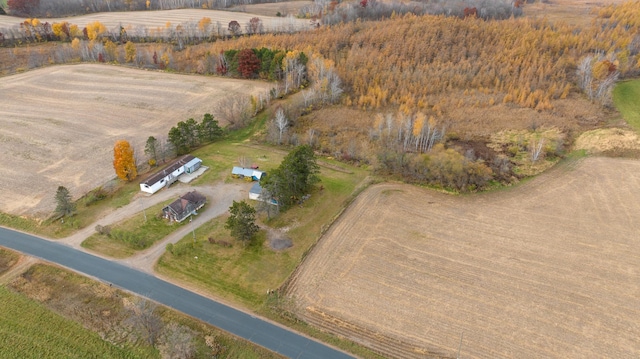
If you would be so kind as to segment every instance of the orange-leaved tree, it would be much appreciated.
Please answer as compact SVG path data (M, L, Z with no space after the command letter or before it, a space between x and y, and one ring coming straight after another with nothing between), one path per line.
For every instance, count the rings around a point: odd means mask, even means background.
M137 170L134 157L134 151L128 141L124 140L120 140L115 143L114 148L114 159L113 163L115 171L118 177L123 180L130 181L136 178L137 174Z

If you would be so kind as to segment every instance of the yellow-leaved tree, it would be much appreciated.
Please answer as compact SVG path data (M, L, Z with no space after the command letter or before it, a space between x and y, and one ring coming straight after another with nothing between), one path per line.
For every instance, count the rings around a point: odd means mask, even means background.
M134 151L129 142L125 140L120 140L115 143L114 148L114 159L113 163L115 171L118 177L126 181L131 181L137 177L137 170L134 157Z

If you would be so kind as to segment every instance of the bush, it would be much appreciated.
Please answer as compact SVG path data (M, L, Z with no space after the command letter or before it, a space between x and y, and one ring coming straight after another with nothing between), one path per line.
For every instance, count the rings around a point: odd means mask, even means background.
M107 225L107 226L96 225L95 229L97 233L110 237L111 233L111 227Z

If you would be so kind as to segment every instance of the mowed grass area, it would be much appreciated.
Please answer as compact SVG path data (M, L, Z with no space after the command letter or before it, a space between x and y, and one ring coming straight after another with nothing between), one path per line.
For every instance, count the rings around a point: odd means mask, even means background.
M153 358L158 356L136 352L118 347L100 338L99 334L87 330L79 323L73 321L51 311L35 301L9 290L5 286L0 286L0 301L3 313L0 317L0 358L49 358L53 359L64 358Z
M195 246L191 235L186 236L174 246L173 253L167 252L160 258L156 269L162 274L194 284L218 296L240 302L254 310L261 311L268 298L265 294L268 289L278 289L290 275L308 250L355 195L356 190L368 174L366 170L351 168L351 173L321 168L321 182L311 194L311 198L300 206L295 206L289 210L270 220L261 215L261 222L265 225L273 228L293 241L293 247L283 251L270 250L267 239L267 234L261 231L255 244L245 247L229 235L229 231L223 228L227 217L219 217L197 229ZM209 243L208 239L232 243L232 248ZM274 155L262 150L269 157Z
M171 233L188 222L184 221L180 223L170 222L160 217L159 214L165 206L174 201L174 199L152 206L128 219L110 226L110 234L99 233L95 233L82 242L82 247L116 258L124 258L130 256L138 251L151 247L155 243Z
M68 354L52 352L52 356L31 354L7 356L0 349L0 358L116 358L120 357L133 358L161 358L160 350L151 347L137 338L127 321L129 313L128 309L138 298L107 285L55 266L36 264L9 285L9 289L18 293L10 293L24 299L10 313L37 313L32 315L28 314L21 314L25 330L24 340L33 339L36 345L48 346L58 342L45 341L40 333L47 328L54 328L63 334L61 342L72 348L81 344L79 349ZM165 327L171 323L176 323L191 330L195 349L194 358L231 358L235 359L282 358L281 356L168 308L159 306L157 312ZM111 345L109 351L90 353L86 348L100 347L99 344L91 344L94 337L100 340L100 335L116 345ZM31 310L32 306L41 308L45 321L51 315L63 319L60 315L71 319L64 322L38 322L38 312ZM0 348L6 348L3 342L5 336L4 329L0 338ZM65 328L80 327L81 333L77 334ZM31 343L23 346L30 350ZM6 318L3 313L0 323ZM162 347L162 338L158 348Z
M620 82L614 89L613 94L614 103L619 112L621 113L626 122L638 132L640 132L640 80L633 80L631 81Z

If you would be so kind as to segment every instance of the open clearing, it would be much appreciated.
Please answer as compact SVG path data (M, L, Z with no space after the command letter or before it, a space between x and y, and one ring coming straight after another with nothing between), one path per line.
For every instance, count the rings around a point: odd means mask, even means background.
M452 196L404 184L383 184L374 186L363 192L324 236L295 275L288 290L301 317L313 324L384 352L390 357L423 357L421 353L455 358L463 334L461 357L466 358L636 358L640 356L640 260L640 160L593 157L564 164L520 186L492 193L464 196Z
M150 136L166 136L168 130L178 122L192 117L200 121L204 113L215 113L217 104L226 96L248 95L266 90L270 85L264 82L211 77L181 75L94 64L49 67L3 78L0 84L0 150L4 155L0 170L0 187L4 191L0 203L0 211L17 215L46 216L55 208L54 197L57 186L66 186L75 198L115 177L113 166L113 145L117 139L128 139L142 158L145 140Z
M239 12L197 9L180 9L176 10L143 11L98 13L74 17L60 18L48 18L40 20L52 23L65 21L77 25L81 28L92 22L99 21L109 29L113 29L121 25L128 29L144 26L149 29L164 28L168 22L174 26L190 22L196 23L204 17L209 17L215 30L219 21L221 28L226 30L230 21L237 21L244 28L251 18L256 17L256 14ZM276 31L288 31L289 24L293 25L296 30L310 28L310 21L302 19L275 17L275 11L272 16L260 15L265 31L269 32ZM0 14L0 28L8 28L16 26L25 19Z
M594 17L592 11L611 4L620 4L626 0L603 0L599 1L587 0L551 0L549 1L537 1L531 4L526 4L523 8L525 16L533 18L546 18L551 21L561 21L575 25L588 25Z

